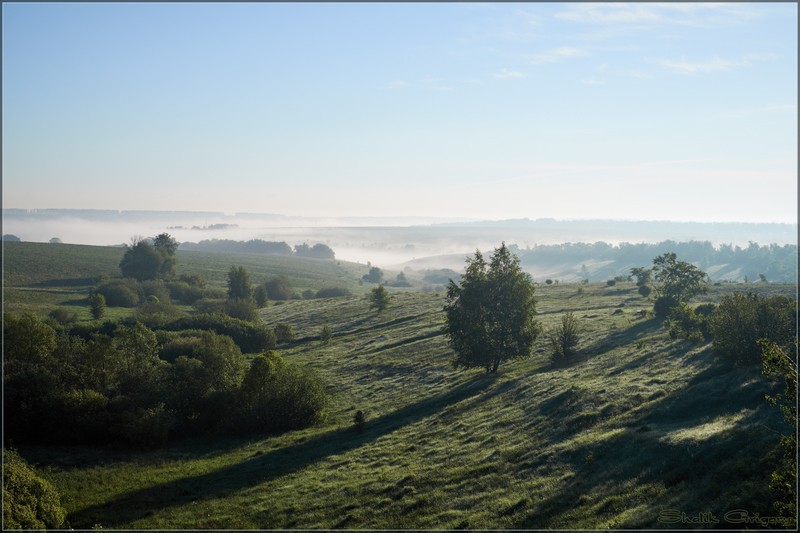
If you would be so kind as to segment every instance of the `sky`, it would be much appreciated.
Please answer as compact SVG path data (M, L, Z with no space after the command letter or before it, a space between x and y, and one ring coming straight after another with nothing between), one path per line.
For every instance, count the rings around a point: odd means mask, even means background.
M3 207L244 212L320 217L363 216L425 216L497 220L513 218L797 222L797 3L624 3L402 4L258 3L28 4L3 3Z

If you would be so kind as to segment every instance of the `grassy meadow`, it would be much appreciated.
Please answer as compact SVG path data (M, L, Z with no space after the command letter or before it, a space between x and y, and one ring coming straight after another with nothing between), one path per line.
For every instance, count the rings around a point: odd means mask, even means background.
M661 323L646 313L653 304L638 294L634 283L541 285L536 288L538 317L546 331L572 310L582 327L578 354L563 364L552 365L546 340L541 337L532 357L502 364L496 374L451 369L452 353L442 334L444 293L391 289L393 304L381 314L370 309L366 294L373 285L358 283L368 267L351 263L244 254L177 253L177 273L200 273L221 288L230 264L243 265L257 284L274 275L287 275L296 291L334 286L350 288L354 296L272 303L260 311L266 324L289 323L296 339L277 350L287 360L313 368L324 380L331 398L325 424L272 437L187 439L150 453L70 447L30 447L18 450L59 491L72 528L231 529L457 529L578 529L740 527L724 518L735 509L772 517L770 475L780 453L779 436L788 431L778 409L768 405L763 397L778 385L763 378L760 367L735 368L714 360L710 345L671 339ZM68 306L89 321L86 297L98 278L117 275L122 248L4 242L4 311L46 313L57 306ZM722 284L696 302L714 301L737 288L796 296L796 285ZM360 409L367 417L363 429L354 428L353 417ZM325 324L334 332L327 344L318 337ZM719 523L689 522L712 514ZM112 318L133 310L110 309ZM687 520L670 522L676 511Z

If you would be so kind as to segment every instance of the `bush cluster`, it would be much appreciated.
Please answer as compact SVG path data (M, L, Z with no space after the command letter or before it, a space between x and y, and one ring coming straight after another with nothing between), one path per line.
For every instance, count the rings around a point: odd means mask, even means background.
M81 330L82 336L56 330L34 315L5 314L4 318L6 437L16 443L97 445L146 449L158 448L171 438L206 433L237 433L253 431L277 431L305 426L319 420L323 415L326 398L322 384L313 374L283 363L279 356L270 352L256 357L254 361L268 360L270 368L279 369L265 377L255 361L249 368L235 339L213 328L239 336L239 341L263 352L275 343L272 330L220 315L184 318L185 327L157 333L138 322L106 323L92 331Z

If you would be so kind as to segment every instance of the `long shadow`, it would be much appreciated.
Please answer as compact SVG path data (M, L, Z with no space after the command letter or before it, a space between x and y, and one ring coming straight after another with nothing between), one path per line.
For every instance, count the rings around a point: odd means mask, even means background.
M127 524L150 515L154 512L200 500L219 498L304 468L333 455L341 454L364 445L392 432L432 415L450 406L480 394L497 379L497 374L477 376L448 392L417 402L368 422L362 432L349 427L328 432L301 443L262 454L256 454L248 460L203 474L188 477L131 492L106 502L77 511L68 517L71 526L77 528L88 527L100 523L107 527Z

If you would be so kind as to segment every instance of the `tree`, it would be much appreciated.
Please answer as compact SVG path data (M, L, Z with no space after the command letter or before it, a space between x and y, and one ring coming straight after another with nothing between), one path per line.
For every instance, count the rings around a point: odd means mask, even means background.
M656 300L654 304L654 311L657 316L665 317L680 303L688 301L691 297L708 291L708 287L706 282L707 274L693 265L684 261L678 261L675 253L665 253L653 259L653 276L656 282L654 289L656 294Z
M448 284L445 310L446 322L443 331L456 354L453 364L457 368L482 367L488 372L496 372L501 362L509 359L529 356L533 346L541 331L541 326L534 318L536 313L533 283L529 275L521 270L519 260L503 243L493 254L487 266L480 251L476 251L474 258L467 258L467 267L459 285L451 279Z
M106 300L104 296L98 292L94 292L88 297L89 302L90 310L92 316L95 320L99 320L103 315L105 311L106 307Z
M249 274L242 266L231 266L231 267L228 273L228 300L242 300L249 301L252 296L252 291Z
M265 284L269 301L270 300L287 300L292 297L293 293L288 277L284 275L280 275L273 278Z
M362 275L362 280L367 282L374 283L381 283L383 279L384 275L383 271L377 267L371 267L368 274Z
M371 290L370 298L370 309L377 309L378 313L384 310L390 305L392 297L391 296L383 285L381 285Z
M138 280L148 280L155 279L161 275L164 258L153 245L144 240L134 238L132 244L127 249L119 265L122 272L123 277L127 277L134 278Z
M577 320L572 312L568 312L561 316L561 323L548 332L548 337L551 345L553 360L559 360L564 359L573 354L579 340L579 328Z
M178 248L179 243L167 233L161 233L153 239L153 245L156 250L161 256L163 260L161 267L161 274L164 276L169 276L173 273L176 260L174 256Z
M258 285L254 290L254 297L257 307L262 308L265 306L268 300L268 293L267 289L265 285Z
M2 452L3 456L3 521L4 529L33 529L42 530L46 528L58 528L62 526L66 517L66 512L61 504L59 494L49 482L39 476L15 450L8 450L4 448Z

